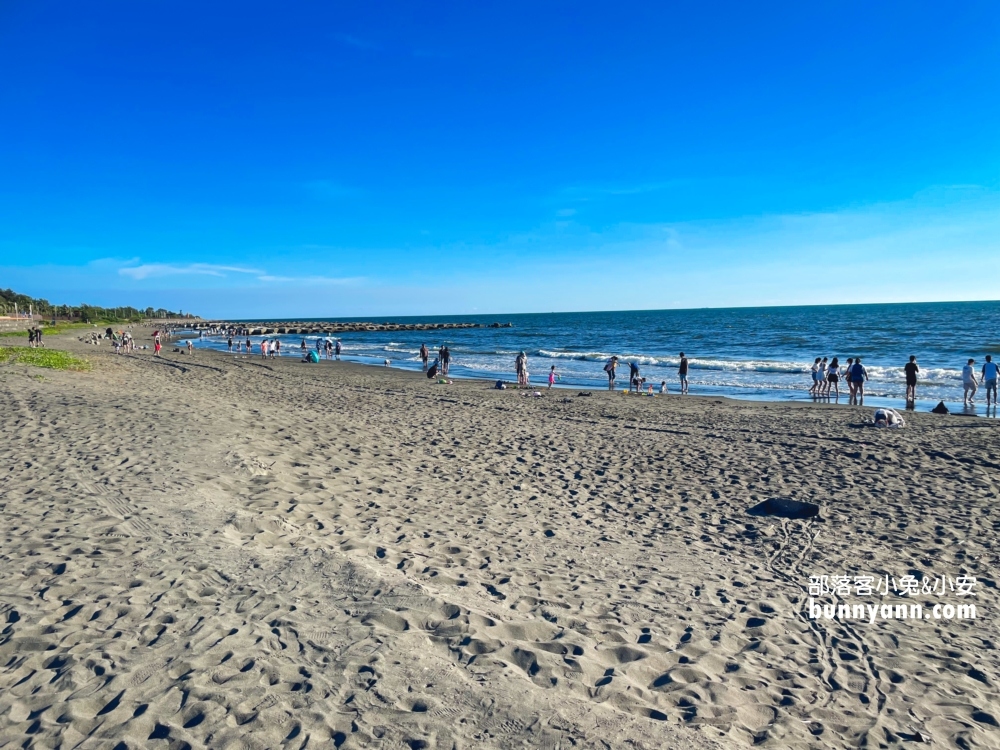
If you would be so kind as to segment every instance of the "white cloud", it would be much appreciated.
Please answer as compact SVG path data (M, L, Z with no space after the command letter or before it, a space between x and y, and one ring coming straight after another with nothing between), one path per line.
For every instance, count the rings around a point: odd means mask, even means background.
M150 263L136 266L128 266L117 269L119 274L137 280L141 280L155 277L193 275L210 276L223 278L231 273L252 274L263 274L262 270L242 267L199 263L188 264L184 265L157 263Z
M259 281L270 283L314 285L340 285L361 283L365 280L361 278L342 278L334 277L314 276L296 277L265 274L257 276Z

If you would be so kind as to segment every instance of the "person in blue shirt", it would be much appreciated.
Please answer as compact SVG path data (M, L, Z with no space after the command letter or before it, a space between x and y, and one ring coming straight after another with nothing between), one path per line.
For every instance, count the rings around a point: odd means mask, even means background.
M985 362L981 371L982 381L986 389L987 406L991 405L991 392L993 405L997 404L998 373L1000 374L997 364L992 361L991 355L986 355Z
M861 357L856 357L853 365L850 366L848 373L849 382L851 394L850 403L857 405L863 405L864 401L864 383L868 378L868 374L861 362Z

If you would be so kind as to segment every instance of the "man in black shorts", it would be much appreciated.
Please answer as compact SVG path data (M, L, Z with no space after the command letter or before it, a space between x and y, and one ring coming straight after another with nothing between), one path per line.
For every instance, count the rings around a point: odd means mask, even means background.
M916 357L911 355L908 362L904 367L906 383L906 402L911 403L915 402L915 390L917 383L917 377L919 372L919 368L916 362Z

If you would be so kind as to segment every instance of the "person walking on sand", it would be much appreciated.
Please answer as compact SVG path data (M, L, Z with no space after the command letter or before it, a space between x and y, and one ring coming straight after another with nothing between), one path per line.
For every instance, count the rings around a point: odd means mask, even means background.
M974 397L978 388L978 384L973 367L975 360L971 358L967 361L967 365L963 369L962 374L964 391L963 400L963 405L970 405L974 403Z
M425 343L422 343L420 349L420 357L422 364L422 368L424 372L428 369L429 351L427 348Z
M917 383L917 378L919 371L915 356L911 355L908 362L904 367L904 371L906 383L906 394L905 399L907 403L911 403L915 402L915 391Z
M552 365L550 371L548 378L548 388L550 389L554 386L556 379L556 369L555 365Z
M614 390L616 377L616 370L618 363L618 356L612 356L605 365L604 370L608 375L609 385L608 383L609 390Z
M997 404L997 398L998 376L1000 372L996 363L992 362L992 355L985 355L985 362L981 371L981 381L985 386L987 408L991 403L991 392L992 394L992 402L994 406Z
M689 364L684 352L680 352L680 362L678 371L678 375L680 383L680 392L683 395L688 393L688 370Z
M853 389L852 404L863 406L864 400L864 382L868 379L868 375L867 371L862 364L860 357L856 357L853 364L850 369L849 376Z

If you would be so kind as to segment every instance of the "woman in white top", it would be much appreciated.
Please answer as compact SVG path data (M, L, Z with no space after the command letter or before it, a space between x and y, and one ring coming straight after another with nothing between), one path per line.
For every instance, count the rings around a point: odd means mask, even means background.
M826 396L828 391L827 372L827 365L828 359L823 357L817 372L817 387L818 395L822 396Z
M840 372L839 361L837 357L834 357L831 362L827 370L827 391L828 395L831 385L838 400L839 398L839 386Z
M820 386L818 372L821 359L820 357L816 357L811 369L812 384L809 389L809 393L813 395L818 395L817 392Z
M975 372L973 367L975 360L970 358L967 363L962 372L964 391L963 405L969 405L974 403L974 396L978 388L978 382L975 376Z

